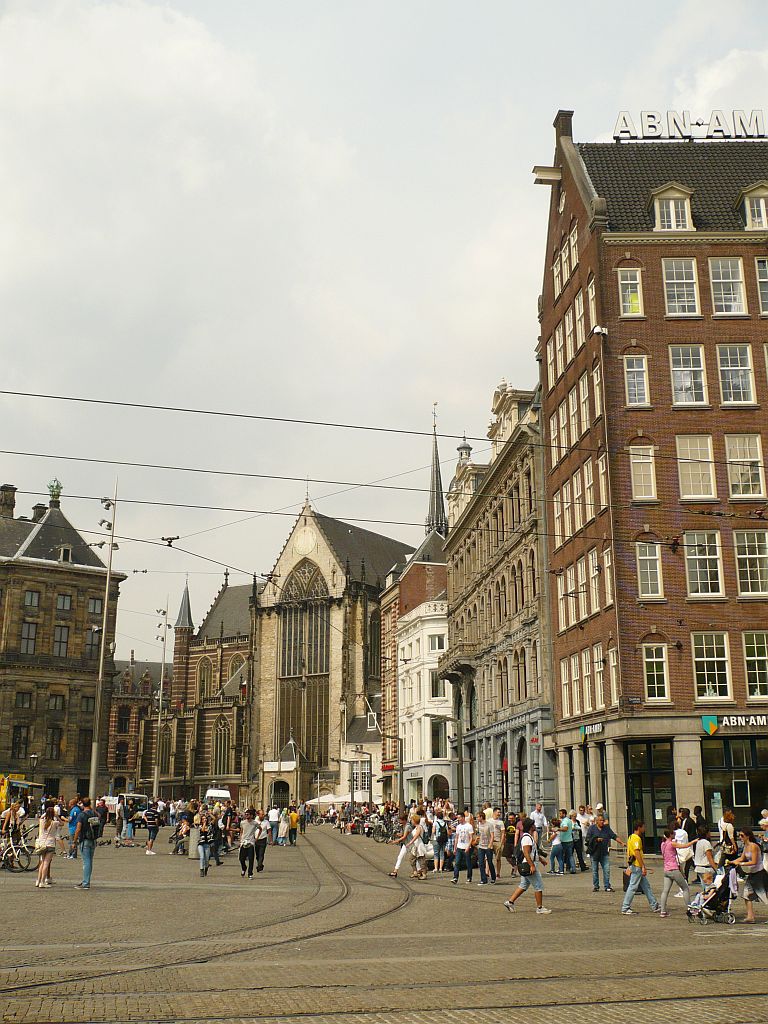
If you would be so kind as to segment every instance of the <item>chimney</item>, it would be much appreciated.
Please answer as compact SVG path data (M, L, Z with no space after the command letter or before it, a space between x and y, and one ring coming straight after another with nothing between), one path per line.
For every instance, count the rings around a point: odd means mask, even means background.
M574 111L570 110L559 110L553 123L556 135L556 142L559 142L560 138L565 137L572 139L572 120Z
M32 521L36 523L40 522L48 510L48 506L43 503L38 503L33 506L32 513Z
M8 484L3 484L0 488L0 518L6 518L13 519L15 508L15 494L17 489L14 485Z

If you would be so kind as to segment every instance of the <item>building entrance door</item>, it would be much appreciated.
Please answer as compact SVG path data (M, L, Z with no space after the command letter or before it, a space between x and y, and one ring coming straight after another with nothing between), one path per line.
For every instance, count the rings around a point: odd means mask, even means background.
M628 831L632 831L635 821L644 820L646 828L645 852L658 851L664 830L667 826L667 809L675 805L675 795L672 741L642 741L628 743L626 747L626 774L628 801Z

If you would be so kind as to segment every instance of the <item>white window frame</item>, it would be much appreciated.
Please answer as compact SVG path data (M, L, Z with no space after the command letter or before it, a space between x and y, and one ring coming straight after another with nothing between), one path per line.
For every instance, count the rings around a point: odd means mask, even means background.
M623 359L624 370L625 402L628 408L647 408L651 405L648 363L648 357L644 354L638 353L625 355Z
M752 500L766 497L765 468L762 449L762 438L759 434L728 434L724 435L730 499L737 500ZM743 473L754 485L756 468L757 472L757 488L744 489L744 482L741 478ZM750 447L754 446L754 455L744 453L748 442Z
M768 257L755 257L755 269L760 311L760 316L768 316Z
M554 333L557 370L558 379L564 371L566 364L564 348L564 335L562 323L557 323Z
M609 547L604 550L602 555L604 584L605 602L604 606L608 607L614 603L614 584L612 572L612 549Z
M598 457L598 477L600 508L600 512L608 507L608 478L607 455L603 454Z
M643 677L645 700L649 703L670 703L669 690L669 675L667 651L667 644L649 642L642 645L643 667ZM662 670L663 694L656 693L652 695L649 688L649 682L648 671L649 665L660 666ZM649 657L650 652L654 652L653 658Z
M603 652L602 643L593 644L593 662L595 686L595 703L596 709L600 710L605 707L604 675Z
M565 539L568 540L573 536L572 521L571 481L569 479L564 481L561 488L563 513L563 530Z
M582 468L584 484L585 522L589 522L596 515L595 505L593 465L591 457L584 463Z
M580 664L580 655L578 653L571 655L570 673L571 695L573 714L576 716L581 714Z
M555 548L559 547L564 541L562 518L562 500L559 488L553 495L553 516L554 536Z
M562 458L567 452L569 447L568 438L568 420L567 403L564 399L560 404L558 409L559 425L560 457Z
M632 496L632 501L657 501L657 491L655 469L655 453L653 445L630 445L629 450L630 473Z
M588 551L589 579L590 607L590 614L594 614L600 610L600 589L599 585L600 573L600 566L597 549L593 548Z
M574 322L573 309L569 305L564 314L564 327L565 343L566 363L570 363L574 356L575 352L575 345Z
M754 367L752 355L752 346L748 343L734 343L730 344L721 344L717 346L718 375L720 386L721 401L723 405L730 407L735 406L750 406L755 404L755 384ZM724 386L724 371L732 371L740 372L747 371L749 386L749 398L726 398ZM723 366L723 356L731 350L745 350L747 359L746 365L728 366Z
M574 224L569 233L570 260L571 266L571 271L575 270L579 262L578 231L578 224Z
M713 313L713 317L721 317L744 316L748 315L748 310L744 278L743 261L741 257L710 257L709 262L710 282ZM715 279L715 270L718 266L726 263L738 264L738 277L732 277ZM739 297L737 302L735 297L725 300L725 290L718 299L716 292L716 285L725 286L738 284ZM730 305L737 308L717 308L726 305ZM718 270L722 273L722 265Z
M550 447L551 467L554 468L560 460L559 434L558 427L558 418L557 411L550 416L549 424L550 434Z
M729 642L729 635L727 631L715 630L699 631L691 633L691 653L693 664L694 690L695 701L699 703L705 703L725 701L730 701L732 692L732 678ZM721 660L713 658L697 657L697 638L718 637L722 639L727 692L725 694L699 693L699 681L697 671L699 662Z
M632 267L634 268L620 268L616 270L619 294L619 318L624 319L642 318L644 314L642 279L642 268Z
M592 674L592 651L591 647L587 647L582 652L582 675L583 705L585 713L591 712L593 708L591 680Z
M571 447L578 445L580 435L579 422L579 404L577 387L573 387L569 392L568 397L569 429L570 443Z
M582 556L576 563L577 569L578 618L580 622L587 618L588 613L587 606L587 600L588 596L587 589L587 569L586 556Z
M690 197L676 193L655 197L655 230L660 232L687 231L692 230L692 220L690 204ZM665 218L663 212L666 208L669 215L669 224L663 224Z
M582 436L589 431L591 425L590 418L589 387L589 374L586 372L579 377L579 403L580 435Z
M583 526L584 521L583 510L583 498L581 472L580 466L573 475L572 480L573 515L574 533L578 532Z
M662 268L665 309L667 317L682 318L697 317L701 315L701 311L696 258L676 257L662 260ZM682 292L687 292L689 284L693 287L692 308L678 309L680 305L691 306L690 297L686 297L681 303L679 294L675 296L675 301L670 302L670 287L675 291L677 286L681 286ZM675 275L679 272L685 275L678 279ZM686 264L690 266L679 267L678 264ZM689 270L693 276L688 277Z
M759 529L755 530L734 530L733 537L737 582L739 596L753 597L768 597L768 530ZM753 582L759 583L756 589L752 587Z
M562 283L559 251L555 257L552 266L554 296L557 300L562 290Z
M554 388L557 379L556 368L556 359L554 345L554 341L551 336L546 345L548 387L549 392Z
M569 667L569 660L567 657L560 660L560 670L562 717L566 718L570 717L571 712L570 707L570 690Z
M566 595L568 611L568 625L571 626L575 625L577 621L577 595L575 594L576 586L576 568L574 563L566 567Z
M754 193L749 195L745 196L744 203L745 225L747 230L754 231L768 229L768 199L765 194ZM758 217L754 217L753 203L757 205Z
M567 282L570 277L571 271L569 255L569 246L568 239L566 236L561 245L560 252L560 256L562 279L562 285L564 289Z
M763 701L768 700L768 631L758 629L743 631L742 636L742 646L744 658L745 677L747 686L747 700L752 701ZM759 687L764 687L764 692L750 692L750 665L751 661L756 667L759 661L764 663L757 670L762 677L758 683ZM762 641L752 641L755 645L755 653L749 654L747 637L762 637ZM758 642L762 644L762 648L758 654L757 647Z
M558 609L558 622L559 632L564 632L568 626L567 605L565 595L565 574L562 572L557 575Z
M679 491L681 500L710 500L717 497L716 475L714 469L712 442L712 435L677 435L675 439L678 468ZM706 465L709 471L709 490L700 492L693 489L688 494L686 489L689 484L696 482L692 479L687 483L684 476L686 466L702 467ZM706 440L706 459L681 454L681 447L694 438Z
M574 310L576 329L576 347L577 351L584 346L586 340L584 304L583 291L579 290L574 299Z
M618 649L614 646L608 648L608 661L610 688L611 706L617 706L619 702L618 692L619 688L619 678Z
M694 344L669 345L670 378L673 407L680 408L707 405L709 401L705 354L703 345ZM690 374L692 378L696 374L700 374L700 382L703 394L703 398L690 401L681 401L678 396L675 382L676 375ZM699 366L694 366L694 353L698 353ZM687 360L691 362L691 366L675 365L676 362L683 363Z
M597 325L596 303L595 280L593 276L588 279L587 286L587 299L590 334Z
M596 421L602 414L603 407L602 396L602 375L600 362L597 362L592 369L593 402L594 404L594 417Z
M656 542L638 541L635 546L636 550L636 566L638 586L638 599L643 600L664 600L663 575L660 544ZM652 572L655 573L655 588L650 584L652 579Z
M721 539L720 530L697 530L683 532L687 595L690 600L708 600L725 596ZM696 574L701 582L707 574L711 572L714 563L717 574L717 590L693 590L693 568L697 565ZM698 564L695 559L701 560Z

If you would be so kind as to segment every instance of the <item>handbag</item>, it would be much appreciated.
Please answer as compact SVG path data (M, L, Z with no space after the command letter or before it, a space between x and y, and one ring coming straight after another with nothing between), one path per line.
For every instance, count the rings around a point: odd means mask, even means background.
M44 841L38 838L35 843L34 850L34 854L41 856L49 849Z

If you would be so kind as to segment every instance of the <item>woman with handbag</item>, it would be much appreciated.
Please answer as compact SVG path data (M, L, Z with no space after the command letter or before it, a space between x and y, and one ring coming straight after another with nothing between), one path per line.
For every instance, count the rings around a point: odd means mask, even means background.
M60 823L55 813L55 808L52 803L46 807L44 815L40 818L38 839L35 844L35 851L39 856L38 875L35 883L36 887L43 888L51 887L50 874L51 865L55 851L56 843L59 833Z
M255 812L254 808L248 808L245 813L241 828L239 851L239 857L241 869L241 877L245 877L247 868L248 879L252 879L253 875L255 852L255 838L258 827L255 817Z
M425 879L426 875L424 867L426 852L425 844L423 840L424 828L422 821L418 813L414 813L411 818L413 827L406 843L410 854L413 870L410 877L416 879Z
M532 818L526 818L523 823L523 831L517 856L520 879L518 887L511 897L503 903L505 908L511 912L516 911L515 903L525 892L529 887L533 885L537 914L548 914L552 912L543 906L543 881L538 862L546 863L546 859L540 855L534 838L535 826Z
M739 831L739 838L743 843L743 850L740 856L731 861L731 866L737 866L744 879L743 897L746 904L746 916L743 923L755 924L754 903L758 901L768 904L768 877L763 866L762 851L756 840L754 833L749 828L744 828Z

